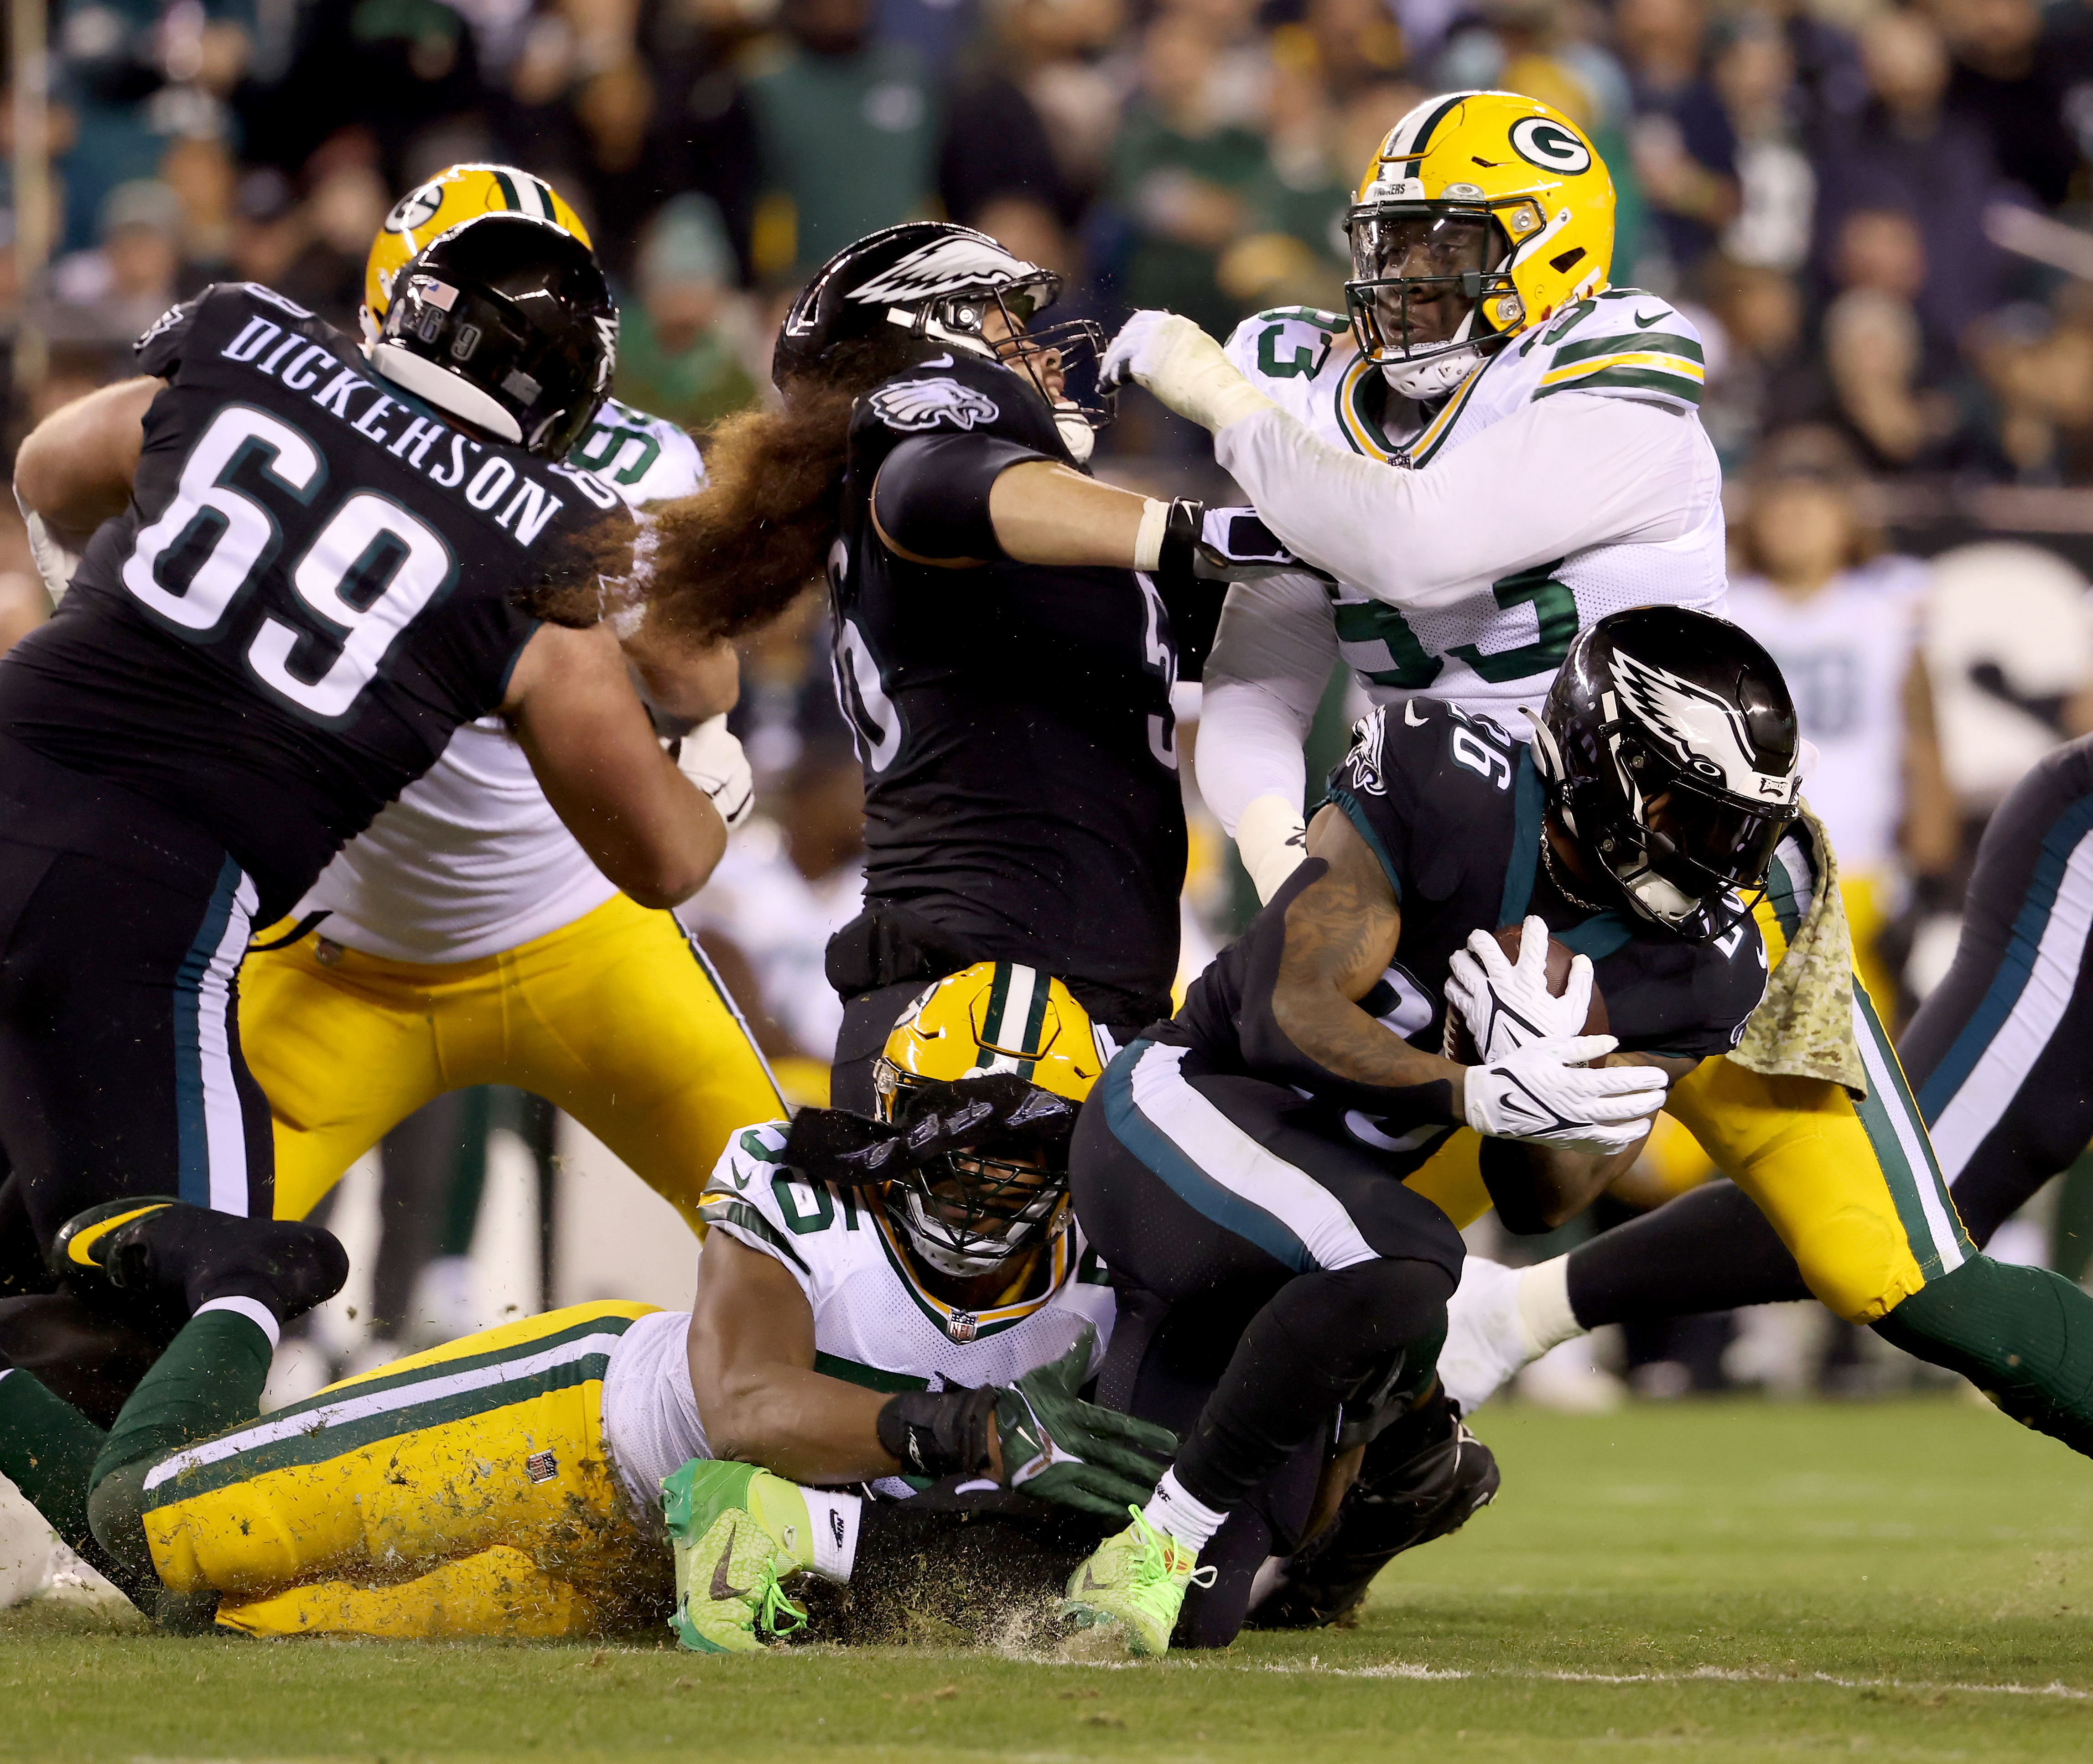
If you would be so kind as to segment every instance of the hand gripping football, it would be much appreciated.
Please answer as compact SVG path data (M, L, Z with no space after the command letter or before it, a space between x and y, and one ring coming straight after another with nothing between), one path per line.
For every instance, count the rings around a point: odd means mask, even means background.
M1445 1020L1442 1051L1445 1057L1465 1066L1479 1064L1481 1057L1462 1012L1450 998ZM1562 942L1550 937L1546 949L1545 980L1550 995L1560 998L1567 987L1574 952ZM1601 1034L1610 1033L1606 1003L1595 982L1592 989L1587 1015L1579 1034ZM1515 924L1499 929L1491 934L1509 962L1517 964L1521 947L1522 928Z

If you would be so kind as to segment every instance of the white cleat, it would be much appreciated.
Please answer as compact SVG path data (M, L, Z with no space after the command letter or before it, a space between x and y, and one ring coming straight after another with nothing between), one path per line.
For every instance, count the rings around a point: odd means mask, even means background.
M1448 1304L1447 1337L1439 1359L1439 1374L1444 1387L1465 1416L1471 1416L1534 1357L1519 1313L1519 1271L1472 1255L1466 1258L1458 1289Z

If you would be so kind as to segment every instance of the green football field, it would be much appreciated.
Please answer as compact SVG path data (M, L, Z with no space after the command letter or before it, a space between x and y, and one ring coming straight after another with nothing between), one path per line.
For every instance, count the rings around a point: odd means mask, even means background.
M1948 1398L1872 1406L1693 1405L1584 1419L1494 1408L1480 1419L1505 1467L1505 1495L1458 1536L1396 1563L1355 1628L1281 1638L1248 1636L1227 1653L1128 1666L1025 1658L939 1641L856 1653L812 1648L731 1660L634 1649L235 1643L116 1633L76 1612L34 1606L0 1614L0 1757L79 1759L914 1759L1665 1758L2093 1759L2093 1466L1977 1406Z

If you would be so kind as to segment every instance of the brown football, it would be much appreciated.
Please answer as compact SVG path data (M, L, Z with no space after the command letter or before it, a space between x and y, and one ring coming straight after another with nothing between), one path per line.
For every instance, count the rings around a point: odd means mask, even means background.
M1464 1065L1476 1064L1480 1055L1459 1012L1450 1006L1445 1021L1444 1047L1445 1056ZM1546 978L1551 995L1560 997L1567 986L1573 951L1559 940L1550 938L1547 955ZM1595 980L1583 1034L1598 1034L1610 1033L1606 1008ZM1517 961L1522 938L1521 926L1510 925L1493 934L1509 960Z

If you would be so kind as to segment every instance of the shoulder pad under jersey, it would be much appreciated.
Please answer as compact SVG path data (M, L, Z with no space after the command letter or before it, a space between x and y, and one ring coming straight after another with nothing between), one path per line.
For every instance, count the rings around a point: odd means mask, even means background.
M1261 390L1297 417L1306 417L1310 403L1341 379L1359 353L1347 316L1343 314L1303 306L1267 310L1241 322L1232 333L1224 348L1231 362Z
M951 350L904 370L880 384L857 401L850 430L854 446L881 453L917 437L979 435L1016 442L1058 460L1068 457L1044 395L1017 370L964 352Z
M700 1216L708 1227L726 1230L738 1241L778 1259L804 1282L811 1272L804 1241L834 1226L839 1210L837 1195L825 1185L810 1183L786 1164L782 1154L789 1125L782 1120L747 1128L732 1135L700 1197Z
M630 505L691 494L705 483L704 467L695 440L678 425L612 399L606 401L568 457L568 463L591 472L612 487Z
M1615 288L1577 302L1510 347L1509 367L1527 382L1528 396L1536 400L1569 391L1635 399L1688 413L1698 410L1705 371L1702 340L1693 323L1666 300L1645 290Z

